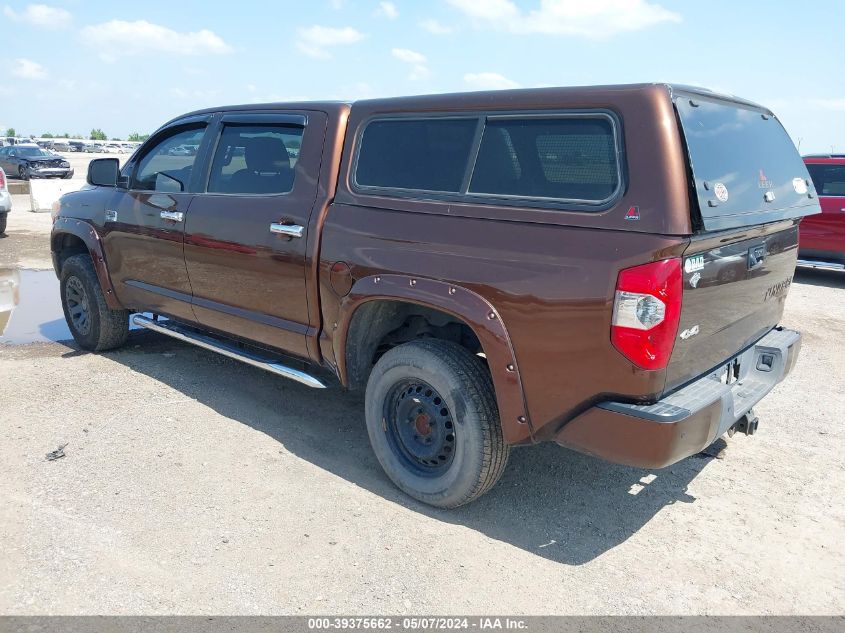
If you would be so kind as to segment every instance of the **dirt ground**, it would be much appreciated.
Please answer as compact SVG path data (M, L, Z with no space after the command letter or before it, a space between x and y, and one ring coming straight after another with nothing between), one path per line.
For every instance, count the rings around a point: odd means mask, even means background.
M99 355L83 353L67 342L0 346L0 543L0 614L486 614L841 614L845 608L845 431L845 274L799 271L789 296L784 324L804 331L804 350L793 375L755 408L761 420L758 435L721 440L711 450L658 472L613 465L550 445L516 449L502 482L478 502L454 511L437 511L410 501L386 480L369 448L360 399L337 390L315 391L149 332L133 332L125 349ZM0 240L0 266L50 267L46 244L49 216L12 214L7 237ZM44 455L65 443L65 458L47 462Z

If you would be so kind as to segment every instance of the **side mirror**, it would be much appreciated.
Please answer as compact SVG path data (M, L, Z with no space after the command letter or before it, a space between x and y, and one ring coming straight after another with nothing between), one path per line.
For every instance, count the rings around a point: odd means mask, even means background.
M93 160L89 164L87 178L87 182L92 185L110 187L116 187L119 175L119 160L115 158L102 158Z

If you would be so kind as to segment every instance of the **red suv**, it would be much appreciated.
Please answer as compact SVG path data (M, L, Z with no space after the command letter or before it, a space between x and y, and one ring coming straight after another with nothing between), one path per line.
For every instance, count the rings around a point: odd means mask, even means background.
M810 155L803 158L813 181L822 209L822 213L805 217L800 225L799 265L841 270L845 270L845 153L832 155Z

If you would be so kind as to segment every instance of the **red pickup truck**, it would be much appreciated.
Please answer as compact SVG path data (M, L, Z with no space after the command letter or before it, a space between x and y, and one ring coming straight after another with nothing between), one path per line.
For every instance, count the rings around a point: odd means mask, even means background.
M831 155L808 155L803 158L814 184L821 206L822 212L804 219L800 225L799 248L799 265L826 269L845 270L845 154Z
M130 322L320 389L330 382L365 392L365 423L375 454L390 479L414 498L442 508L462 505L489 490L501 476L512 446L550 441L616 462L658 469L697 452L728 431L753 433L758 423L752 407L791 371L800 349L800 334L778 326L798 256L798 221L819 209L805 165L776 116L761 105L700 89L653 84L430 95L345 103L261 104L213 108L180 116L159 129L121 168L114 158L91 161L87 190L63 195L51 239L66 320L80 347L99 352L125 343Z

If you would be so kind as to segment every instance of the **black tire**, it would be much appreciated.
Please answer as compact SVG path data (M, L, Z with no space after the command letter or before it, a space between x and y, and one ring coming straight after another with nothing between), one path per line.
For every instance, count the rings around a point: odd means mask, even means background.
M4 213L0 214L0 235L4 234L7 227L7 213Z
M19 165L18 173L20 179L25 181L30 179L29 169L23 165Z
M415 499L439 508L453 508L473 501L493 487L504 471L509 455L509 446L504 442L491 378L487 368L478 357L456 343L427 338L395 347L383 355L375 365L368 381L365 406L367 428L373 450L387 475L400 489ZM429 456L427 442L434 445L435 452ZM419 422L423 418L422 432Z
M116 348L124 344L127 338L129 327L127 310L112 310L107 305L90 257L86 255L74 255L65 260L61 268L60 283L61 302L66 321L75 340L83 349L97 352Z

